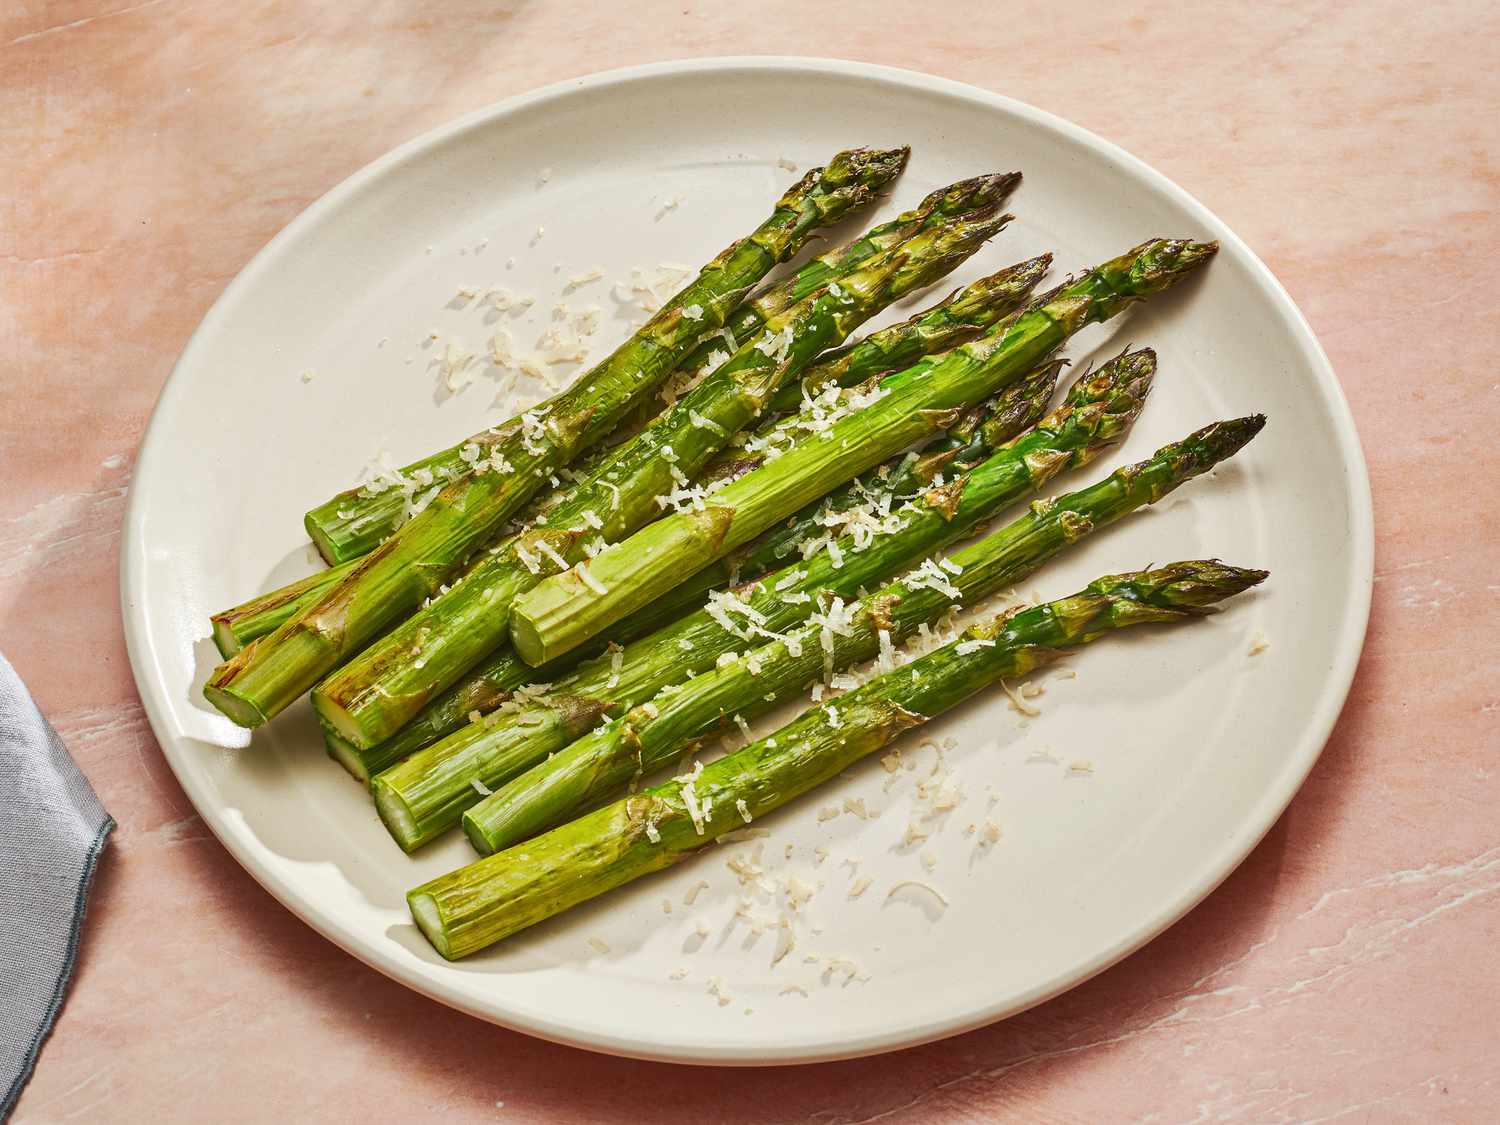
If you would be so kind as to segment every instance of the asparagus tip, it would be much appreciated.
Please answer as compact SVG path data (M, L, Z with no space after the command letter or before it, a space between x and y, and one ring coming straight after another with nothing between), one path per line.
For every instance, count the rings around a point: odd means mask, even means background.
M974 207L982 207L1002 203L1021 182L1022 176L1019 171L1004 173L989 173L968 178L932 192L922 203L921 210L939 209L951 213Z
M822 178L825 183L835 187L858 182L877 187L895 178L904 168L911 152L909 144L894 148L882 149L864 147L845 150L835 155L822 172Z
M1217 558L1176 562L1140 571L1102 577L1089 585L1092 593L1108 593L1123 586L1134 586L1140 597L1155 604L1188 611L1207 611L1216 603L1257 586L1270 575L1266 570L1238 567L1226 564Z
M1190 435L1189 442L1198 442L1211 450L1216 461L1225 459L1237 452L1259 434L1266 424L1266 414L1257 413L1246 416L1215 422Z

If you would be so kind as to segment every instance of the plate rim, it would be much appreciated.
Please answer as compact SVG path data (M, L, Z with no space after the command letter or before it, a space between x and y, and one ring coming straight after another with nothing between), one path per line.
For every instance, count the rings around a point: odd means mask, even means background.
M129 663L151 730L178 782L213 834L242 868L292 914L350 955L415 992L494 1024L563 1045L649 1061L710 1065L766 1066L836 1061L912 1047L993 1024L1076 987L1143 947L1192 910L1235 871L1281 816L1316 764L1346 703L1366 637L1374 579L1373 503L1366 460L1343 387L1303 312L1259 256L1214 213L1174 181L1113 142L1044 109L971 84L906 68L817 56L736 55L662 61L607 70L560 80L477 109L404 142L357 170L305 208L250 259L216 298L188 340L162 386L137 448L122 533L119 580L123 623ZM372 181L468 131L540 104L586 91L679 75L736 70L822 74L887 82L975 102L1053 131L1113 161L1180 206L1242 256L1255 283L1287 321L1325 397L1345 475L1351 515L1350 544L1352 586L1348 593L1344 626L1314 711L1281 771L1244 820L1184 884L1184 890L1082 964L1035 984L1024 993L946 1019L788 1053L776 1049L650 1044L562 1020L478 1002L459 984L433 978L387 954L383 933L376 942L318 910L273 869L263 864L214 802L170 730L164 685L151 673L153 647L140 605L144 557L139 540L147 499L138 484L148 476L166 409L182 393L199 351L252 283L303 230L314 226Z

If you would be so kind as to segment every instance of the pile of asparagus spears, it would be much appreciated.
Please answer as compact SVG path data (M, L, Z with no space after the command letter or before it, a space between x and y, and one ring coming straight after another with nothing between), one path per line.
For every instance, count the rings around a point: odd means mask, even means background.
M667 865L830 779L855 761L1001 679L1023 675L1124 626L1189 620L1266 576L1206 559L1103 577L1071 596L993 617L911 661L902 642L1003 590L1085 536L1145 507L1239 451L1265 424L1259 415L1215 422L1084 488L1034 501L1013 520L976 539L1005 509L1121 442L1144 406L1157 366L1150 349L1131 350L1075 379L1053 407L1067 339L1176 284L1212 258L1216 244L1153 238L1039 295L1048 255L1006 266L901 322L849 341L862 322L946 276L1004 228L1019 173L982 175L931 193L914 208L768 282L823 229L870 205L906 166L908 149L844 151L791 186L757 230L726 248L612 353L547 402L401 470L407 489L374 484L345 491L306 513L305 526L330 568L214 616L212 633L225 659L205 684L206 698L239 725L260 726L309 691L331 756L368 787L382 821L407 853L460 825L482 858L407 895L414 920L442 956L458 959L604 891ZM810 688L829 698L777 732L663 784L638 791L641 779Z

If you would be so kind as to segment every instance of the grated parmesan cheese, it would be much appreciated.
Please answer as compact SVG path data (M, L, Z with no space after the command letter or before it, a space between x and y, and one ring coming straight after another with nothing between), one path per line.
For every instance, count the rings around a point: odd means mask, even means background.
M535 575L540 573L540 560L529 552L518 542L513 546L517 557L531 574Z
M574 568L578 574L580 579L590 590L599 595L606 595L609 591L604 585L594 578L585 562L581 562Z
M949 905L949 900L937 888L926 882L918 880L902 880L892 885L886 896L887 901L901 890L907 887L914 887L927 892L931 895L945 908Z
M563 571L569 569L569 565L562 555L557 552L545 538L538 538L536 542L537 550Z
M597 281L603 278L606 272L602 266L597 266L569 278L563 288L564 293L569 293L581 287Z
M1002 689L1006 694L1012 708L1024 716L1029 717L1035 717L1041 714L1040 710L1030 704L1013 686L1003 679L998 680Z
M450 394L456 394L467 386L474 378L473 364L474 356L455 340L450 340L440 363L440 370L446 387Z
M695 410L689 409L689 421L696 427L706 429L721 436L727 436L727 432L721 425L703 416Z
M732 996L728 993L724 979L719 976L709 977L707 992L714 997L720 1007L728 1006L732 1001Z

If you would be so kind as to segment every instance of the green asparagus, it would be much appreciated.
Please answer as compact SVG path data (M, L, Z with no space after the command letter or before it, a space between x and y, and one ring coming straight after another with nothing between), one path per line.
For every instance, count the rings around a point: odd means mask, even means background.
M473 550L492 538L553 473L596 443L628 409L654 391L702 332L724 324L744 289L797 251L815 230L863 203L904 164L906 151L841 154L826 172L811 172L781 200L772 218L750 237L728 248L615 352L546 404L462 447L459 456L471 470L442 487L414 517L362 560L352 573L256 645L252 660L243 651L215 674L205 692L210 701L238 724L255 727L275 715L329 672L436 592Z
M403 848L411 850L447 829L477 797L478 788L495 788L566 746L565 715L552 715L552 699L563 699L571 709L586 701L602 705L610 717L649 699L664 687L708 670L756 637L795 627L817 609L814 595L848 597L968 534L1006 504L1073 463L1082 463L1122 437L1138 412L1151 374L1149 354L1114 364L1097 379L1081 380L1054 414L1010 443L968 476L957 504L950 488L906 506L873 537L852 533L804 562L735 596L720 595L699 611L581 666L539 698L512 702L377 776L372 787L382 819Z
M273 631L315 600L323 592L349 574L355 566L355 561L327 568L212 616L213 639L222 657L228 659L240 651L250 642Z
M909 151L906 147L889 150L851 150L836 155L825 169L813 169L778 202L775 212L757 231L722 255L694 283L668 300L642 332L648 332L676 308L697 303L706 309L712 304L723 317L681 325L690 343L721 328L752 286L774 265L786 260L807 242L815 228L828 225L875 199L877 190L892 181L904 168ZM364 556L392 533L406 518L405 496L395 489L378 485L348 489L307 512L303 520L310 537L330 564ZM399 475L427 488L470 471L462 451L473 442L484 448L493 442L500 425L404 467ZM652 368L652 387L613 419L617 423L642 402L654 398L655 388L687 354L672 340L672 360L665 369ZM714 283L708 291L697 287L705 279Z
M655 710L671 710L676 730L688 738L708 734L728 715L753 718L823 674L826 679L857 661L875 658L955 605L970 605L1025 576L1076 540L1165 494L1184 480L1207 469L1259 430L1260 418L1250 418L1209 428L1078 493L1033 505L1033 510L996 534L961 551L941 565L928 559L919 569L847 608L836 598L806 624L784 635L775 647L747 652L736 660L634 709L622 718L592 732L499 789L465 813L464 827L479 851L494 851L556 824L619 789L639 771L650 771L663 763L644 748L640 730Z
M873 404L830 425L823 441L805 443L710 495L697 495L691 509L668 515L565 572L549 578L517 601L511 616L512 642L523 659L537 665L564 653L764 531L771 524L934 431L944 428L943 413L964 407L1020 377L1083 325L1107 319L1134 301L1169 287L1213 255L1217 244L1152 240L1094 269L1038 307L931 362L931 369Z
M915 208L873 228L851 242L811 259L788 278L770 285L738 307L723 330L701 341L679 366L676 374L660 392L663 400L681 389L672 385L714 369L740 345L761 330L766 323L837 278L862 266L865 262L903 242L932 225L1002 203L1022 180L1019 171L1005 174L989 174L967 179L929 193ZM660 410L661 400L645 403L640 413L622 424L608 440L613 444L635 435Z
M885 305L947 273L983 245L1009 219L987 207L927 229L770 319L766 327L638 436L620 447L531 527L485 553L456 584L338 670L314 690L313 702L323 723L352 745L368 749L394 734L435 696L506 640L509 609L515 598L551 574L639 527L661 510L658 498L691 479L735 431L753 419L769 394Z
M604 645L586 646L538 669L522 662L509 646L504 644L451 687L437 696L396 734L371 748L358 748L325 727L323 732L329 753L362 783L412 754L463 728L476 717L511 699L517 688L556 680ZM964 432L966 452L970 442L987 442L985 452L992 452L1006 441L1030 427L1044 413L1053 388L1057 365L1051 364L1037 374L995 396L977 426L968 415L950 433ZM716 584L700 584L715 567L694 576L693 583L699 583L686 600L676 591L619 623L600 638L610 644L621 644L648 635L701 607L710 590L731 584L728 572L719 573Z
M810 436L817 418L831 405L840 388L853 388L876 376L901 370L925 357L943 352L992 327L1015 312L1050 266L1051 254L1044 254L998 271L959 290L940 303L897 324L875 331L858 341L825 354L804 373L801 382L784 385L771 400L776 403L786 391L795 391L800 406L804 387L820 388L817 400L808 400L809 411L787 417L769 417L764 427L736 434L725 448L707 465L700 479L705 482L740 476Z
M895 370L923 356L951 347L1012 312L1046 272L1052 255L1044 254L972 283L937 306L917 314L902 323L870 334L859 342L828 353L805 372L801 382L782 388L772 400L772 414L789 390L795 402L804 387L854 386L878 373ZM221 655L228 659L251 639L269 633L317 597L319 592L353 569L354 559L215 615L211 620ZM704 479L740 473L764 460L765 450L750 455L741 448L725 448L704 471ZM561 496L537 499L531 508L547 511ZM784 425L777 430L792 438L803 436L794 426ZM954 188L935 196L950 201L962 198ZM339 739L339 759L348 762L343 753L357 749ZM951 202L938 213L948 216L960 214ZM652 403L642 416L648 422L659 403ZM589 468L597 469L605 459L600 455ZM922 207L902 218L922 215ZM914 221L901 229L921 228ZM801 273L783 284L796 282Z
M939 715L1000 680L1025 675L1072 649L1128 626L1182 621L1209 611L1212 606L1263 581L1267 573L1200 560L1099 579L1075 595L994 619L969 629L963 637L834 701L812 709L775 733L690 774L613 803L512 850L493 855L416 887L406 896L414 920L437 951L448 960L460 959L584 901L676 862L729 831L768 814L890 743L900 733ZM672 742L680 736L667 709L640 730L643 743Z
M904 454L810 505L747 546L707 566L651 604L648 611L669 621L700 606L711 590L748 582L784 565L797 554L807 555L820 548L852 518L861 518L871 499L899 504L914 499L928 487L976 465L1044 413L1063 361L1055 361L1005 390L989 402L967 410L942 438L917 452ZM1077 382L1067 403L1082 406L1076 399L1099 380ZM1133 355L1132 362L1139 365L1154 361L1148 349ZM1117 367L1100 374L1106 376L1122 370Z

